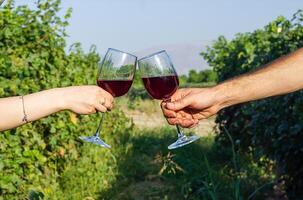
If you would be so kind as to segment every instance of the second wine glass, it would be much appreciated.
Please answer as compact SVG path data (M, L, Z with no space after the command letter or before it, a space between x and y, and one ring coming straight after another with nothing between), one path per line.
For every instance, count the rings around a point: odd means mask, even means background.
M165 50L158 52L151 55L143 58L138 61L139 68L142 80L147 91L152 98L166 101L170 101L170 98L178 88L179 84L178 76L170 59ZM190 136L186 136L180 129L178 125L176 125L178 138L177 141L168 146L168 149L173 149L184 146L197 140L200 137L196 135Z
M131 54L118 50L110 48L107 52L100 66L98 71L97 82L98 86L102 88L108 92L114 97L118 97L123 95L127 93L131 86L133 81L137 62L137 57ZM104 113L102 113L102 116L95 134L92 136L81 136L80 139L106 148L110 148L111 146L107 144L99 137L101 129L103 118L104 120Z

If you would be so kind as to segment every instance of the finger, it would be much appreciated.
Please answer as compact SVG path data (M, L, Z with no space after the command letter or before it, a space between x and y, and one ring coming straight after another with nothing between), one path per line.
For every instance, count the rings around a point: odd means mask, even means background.
M178 89L170 98L172 102L173 102L181 98L181 97L186 95L187 93L188 92L184 91L184 89Z
M179 125L184 128L188 128L195 125L195 123L196 125L198 121L197 120L189 119L185 119L171 118L167 118L167 122L171 125Z
M160 105L160 106L162 110L166 109L166 102L162 101Z
M105 101L103 105L104 106L108 109L111 110L113 106L113 104L110 98L105 98Z
M106 112L107 110L108 109L104 106L100 104L96 104L95 107L96 110L100 112Z
M99 90L102 97L103 97L109 100L110 104L111 103L114 101L114 97L108 92L107 91L102 89L103 88L98 88L101 90Z
M169 118L173 118L177 116L177 114L173 111L169 110L165 108L166 104L167 103L163 102L161 104L161 108L164 116Z
M168 118L166 119L168 123L168 124L173 125L177 125L179 122L180 121L176 118Z
M82 114L93 114L97 112L96 108L92 106L93 107L89 108L85 113ZM81 111L80 115L82 113Z
M191 126L187 128L192 128L196 127L199 123L199 121L197 120L195 120L195 123Z
M111 98L107 95L103 95L99 94L97 98L97 103L102 105L106 107L107 109L111 110L113 106L113 103Z
M182 111L178 111L177 114L177 118L194 119L193 118L192 114L185 112L181 110Z
M181 127L186 128L188 128L194 125L195 125L195 121L194 120L184 119L183 120L179 120L179 123L178 123Z
M177 117L177 114L173 111L165 109L163 111L164 116L168 118L173 118Z
M186 127L190 129L191 129L196 127L198 124L194 124L189 127Z
M167 109L175 111L180 110L188 106L192 103L192 98L189 96L185 96L187 97L184 97L173 102L168 102L166 105L166 107Z

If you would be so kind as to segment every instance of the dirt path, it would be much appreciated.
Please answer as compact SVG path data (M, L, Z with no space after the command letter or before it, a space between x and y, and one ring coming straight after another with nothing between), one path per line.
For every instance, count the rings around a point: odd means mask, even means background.
M153 112L150 113L137 110L135 110L123 109L123 110L127 115L128 116L132 118L136 126L137 126L142 129L146 128L150 129L157 128L167 125L167 123L160 110ZM215 125L215 118L213 117L211 118L206 120L202 120L197 127L196 127L190 130L197 134L203 136L213 133Z

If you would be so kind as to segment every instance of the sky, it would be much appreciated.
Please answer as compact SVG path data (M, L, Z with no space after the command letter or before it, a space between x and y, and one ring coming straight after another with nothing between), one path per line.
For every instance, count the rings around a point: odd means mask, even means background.
M262 27L280 15L290 18L299 9L303 9L303 0L190 0L62 0L62 5L63 11L70 7L74 10L70 21L70 25L67 29L69 36L67 39L68 45L77 42L81 42L86 51L94 43L97 47L98 51L101 55L105 53L106 49L110 47L137 54L140 56L162 49L167 49L172 55L178 68L185 73L189 68L201 69L207 67L207 65L198 54L204 50L206 45L210 45L218 36L223 35L230 39L238 32L250 32ZM28 4L34 0L16 0L17 4Z

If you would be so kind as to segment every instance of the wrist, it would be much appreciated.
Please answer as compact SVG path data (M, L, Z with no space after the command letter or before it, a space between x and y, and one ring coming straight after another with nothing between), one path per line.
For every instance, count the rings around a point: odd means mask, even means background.
M232 91L231 90L232 87L227 83L222 83L213 87L212 90L214 91L214 95L217 102L216 103L218 106L219 110L223 109L224 108L228 107L235 104L234 97L234 95Z
M69 105L68 94L67 96L66 92L64 88L55 88L50 90L52 94L52 98L50 99L53 99L55 103L55 106L58 111L66 110L69 109Z

